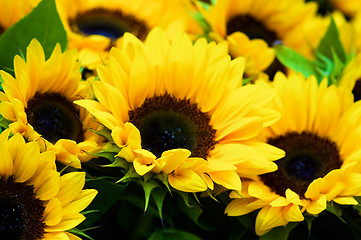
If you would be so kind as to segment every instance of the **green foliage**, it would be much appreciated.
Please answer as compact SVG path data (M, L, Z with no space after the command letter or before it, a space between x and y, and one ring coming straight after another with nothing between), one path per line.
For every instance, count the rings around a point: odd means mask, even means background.
M141 184L144 190L145 196L145 202L144 211L146 211L148 207L150 197L152 190L159 187L159 184L155 181L151 180L146 182L141 182Z
M282 64L307 77L314 75L317 79L319 83L326 77L329 85L332 84L338 85L341 79L343 70L352 56L353 56L353 52L347 55L341 41L337 27L332 17L330 24L325 34L319 43L315 50L315 60L311 61L285 45L278 43L274 46L277 58Z
M304 57L300 54L288 47L279 42L274 45L274 46L277 57L280 62L290 68L296 71L297 72L301 73L306 77L308 77L312 75L318 75L316 71L315 72L315 67L314 62Z
M72 228L74 229L71 229L67 232L69 232L76 235L80 237L84 237L86 239L94 240L94 239L87 235L84 230L80 230L76 228Z
M157 207L158 211L158 213L162 221L162 225L164 226L163 220L163 216L162 211L165 197L168 192L166 189L162 188L156 188L158 189L154 189L152 195Z
M3 129L7 129L9 125L10 122L4 118L4 117L0 115L0 131L1 133Z
M0 68L11 72L13 68L13 60L15 55L25 55L27 47L32 39L35 38L41 43L47 59L51 54L57 42L59 43L64 51L67 45L67 35L57 12L55 0L42 0L39 4L33 11L16 23L1 35L0 40Z
M206 224L200 220L200 217L203 212L202 208L200 206L196 201L194 198L190 197L190 195L186 193L182 192L177 192L177 206L179 210L180 211L181 211L187 216L198 226L203 229L208 230L212 230L212 227Z
M331 202L332 203L328 203L326 210L327 211L333 214L338 218L344 223L346 224L346 222L342 217L342 210L340 206L338 204Z
M333 55L334 55L332 51L334 51L342 62L346 62L347 58L346 53L340 39L338 29L332 17L330 23L330 24L325 34L319 43L316 49L316 53L318 53L324 56L329 59L333 59Z
M114 203L120 199L126 194L127 184L115 184L109 181L101 179L93 179L86 182L85 188L91 189L95 189L99 192L95 198L87 209L87 211L92 210L96 211L90 211L87 215L87 226L91 226L104 214L109 210Z
M177 240L186 240L184 239L191 240L202 240L197 235L187 232L175 229L163 229L153 233L148 239L149 240L170 240L168 239Z

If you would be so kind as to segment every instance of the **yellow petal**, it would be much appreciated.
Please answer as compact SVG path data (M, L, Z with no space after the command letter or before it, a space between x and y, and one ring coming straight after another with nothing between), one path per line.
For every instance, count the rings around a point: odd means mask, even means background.
M281 207L289 205L290 203L287 199L281 196L271 202L269 205L273 207Z
M207 185L202 179L199 175L190 169L182 169L178 171L176 171L168 176L168 181L171 186L176 189L185 192L201 192L207 190Z
M78 157L78 155L80 151L80 149L76 143L77 142L67 139L60 139L55 143L54 148L56 152L56 160L64 164L64 165L68 165L75 168L81 168L81 163Z
M303 216L301 211L300 210L299 205L295 204L291 204L290 207L285 208L284 212L285 210L284 216L287 221L296 222L302 221L304 220L304 216Z
M43 234L42 240L70 240L70 239L67 234L63 232L58 232L60 233L54 232L55 233L51 232L53 233L44 233L44 236Z
M84 186L85 182L85 172L72 172L61 176L60 179L60 187L59 192L57 197L58 197L62 204L64 206L73 200L81 191Z
M93 200L97 194L98 193L97 190L93 189L84 189L86 190L82 190L74 199L74 200L65 206L63 208L63 214L66 215L76 212L80 212L84 210Z
M78 213L73 213L70 215L65 215L60 223L54 226L49 226L44 229L46 233L47 232L52 232L65 231L73 228L80 224L81 222L85 220L85 218L82 214Z
M263 207L259 212L256 219L255 230L257 235L262 235L266 233L272 229L273 228L286 225L288 222L283 216L282 211L282 207L274 207L266 206L268 207Z
M97 101L84 99L85 100L78 100L74 101L74 104L76 104L86 109L97 119L104 125L108 128L112 129L116 126L117 126L121 125L117 119L115 119L113 115L107 110L98 102Z
M60 223L62 218L62 207L61 203L58 198L52 198L48 203L44 211L44 218L43 222L48 226L52 226L56 225Z
M185 149L174 149L170 150L163 152L161 158L157 160L160 162L164 159L165 160L165 164L163 166L162 171L168 174L170 173L179 167L181 163L187 159L191 154L191 153L189 150Z
M38 168L39 164L40 154L40 150L38 145L37 142L31 142L26 144L25 144L24 148L20 150L20 151L17 155L14 162L14 171L15 181L18 182L24 182L30 179L34 175Z
M228 204L225 210L225 213L229 216L239 216L247 214L252 211L256 210L256 208L248 207L250 201L247 199L234 199Z
M83 240L81 238L74 235L70 233L66 232L64 233L68 236L69 240Z
M38 176L37 177L35 181L35 186L37 186L34 190L38 199L45 201L50 199L56 196L58 193L60 185L60 175L57 171L53 170L48 170L50 171L44 171Z
M155 167L155 162L153 158L153 162L149 162L143 157L138 157L134 159L133 164L135 171L141 176L142 176L149 172Z
M0 168L0 175L5 177L6 178L13 174L13 160L8 150L4 145L3 143L0 143L0 152L2 156L1 155Z
M122 158L123 158L127 161L129 162L133 162L135 158L135 155L132 148L130 147L132 146L127 146L123 148L122 148L118 154L115 156Z
M352 197L340 197L333 199L333 201L339 204L346 205L356 205L359 203Z
M209 174L213 181L219 184L228 189L234 190L241 191L242 187L241 182L241 180L237 173L234 171L219 171L217 172L210 172Z
M301 205L302 203L302 202L298 194L293 191L289 189L287 189L285 193L286 193L286 199L290 202L292 203Z
M312 202L308 205L306 210L311 214L317 214L321 212L326 209L326 203L327 205L326 197L327 196L323 195L316 201L310 201Z
M14 111L13 104L9 102L1 102L0 105L0 114L6 119L12 121L16 121L17 119Z

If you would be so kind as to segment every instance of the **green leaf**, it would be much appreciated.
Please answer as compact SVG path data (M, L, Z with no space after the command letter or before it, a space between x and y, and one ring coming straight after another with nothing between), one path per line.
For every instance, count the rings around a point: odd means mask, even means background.
M150 180L146 182L141 183L144 190L145 196L145 203L144 212L146 212L147 208L148 208L150 195L153 189L157 188L158 186L159 188L159 184L157 182Z
M298 53L290 48L286 46L281 43L275 43L274 46L275 51L277 58L281 63L289 68L290 68L299 73L301 73L306 77L308 77L312 75L318 76L313 62Z
M110 164L106 165L102 165L102 167L118 167L122 168L126 170L129 170L130 164L129 162L124 159L119 157L115 157L115 160L110 159L108 158L110 161L114 161ZM109 157L111 156L109 155L108 155ZM113 158L114 159L114 155Z
M10 123L10 122L0 115L0 127L6 129L7 129Z
M67 231L78 236L81 236L91 240L95 240L89 236L86 234L85 234L83 230L79 230L79 229L74 228Z
M13 69L13 60L15 55L24 54L26 53L26 49L32 39L35 38L40 42L44 50L46 58L50 56L57 42L59 43L64 51L67 45L67 35L56 9L55 0L42 0L36 8L26 16L15 24L1 35L0 40L0 69Z
M167 174L163 172L159 174L156 174L154 177L154 178L159 180L167 187L168 191L172 194L171 188L168 181L168 174Z
M191 197L190 197L189 193L179 192L177 190L177 209L178 209L184 213L196 224L203 229L211 231L211 230L215 230L210 226L209 226L205 223L200 221L200 217L203 211L202 209L195 200Z
M306 215L305 218L306 224L307 222L308 231L311 231L312 226L312 222L317 218L313 215Z
M133 166L130 166L126 174L120 179L115 183L126 182L132 179L141 178L141 177L135 170Z
M111 134L111 130L110 130L106 128L104 128L100 130L96 130L89 128L86 126L88 130L92 131L92 132L101 136L108 140L108 141L113 142L113 140Z
M332 72L330 76L329 83L329 85L332 84L338 85L341 79L343 70L345 66L345 65L341 60L336 53L334 49L330 49L332 50L333 60L333 64L334 66Z
M85 209L86 215L86 219L83 224L87 227L91 226L107 212L116 201L123 198L127 193L127 185L116 184L112 182L105 180L89 180L91 181L86 181L85 186L86 189L95 189L99 192L90 205Z
M2 86L3 80L1 76L0 74L0 91L4 91L3 90Z
M347 224L345 220L342 217L342 209L335 203L332 202L328 204L326 210L327 211L333 214L340 219L343 223Z
M337 27L333 18L331 18L330 24L325 35L323 37L319 43L316 49L316 53L317 53L321 54L329 59L333 59L332 52L333 48L340 60L344 63L347 61L347 58L345 50L340 39L339 33Z
M167 192L168 191L163 188L156 188L158 189L154 189L152 193L153 198L155 201L158 211L160 217L162 222L163 227L164 227L162 211L164 200L167 193Z
M159 230L153 233L147 240L190 240L201 240L201 238L196 235L192 233L187 232L175 229L161 229L163 230Z
M259 238L261 240L287 240L290 233L299 223L297 222L290 222L285 226L277 227L273 229L269 232Z

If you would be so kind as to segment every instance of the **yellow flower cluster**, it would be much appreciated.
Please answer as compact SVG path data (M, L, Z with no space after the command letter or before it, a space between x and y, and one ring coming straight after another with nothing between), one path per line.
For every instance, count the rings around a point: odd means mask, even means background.
M361 76L360 63L361 45L356 37L360 33L361 14L359 1L328 0L327 7L312 1L292 0L220 0L207 3L192 0L130 1L58 0L56 6L68 37L68 49L63 49L57 44L50 57L46 59L42 44L34 38L29 44L25 56L14 56L14 71L1 70L0 114L8 124L0 136L0 203L4 206L11 206L27 226L14 231L1 222L4 233L17 239L80 239L68 232L85 219L80 212L86 208L97 194L97 190L83 190L86 170L83 165L106 153L111 155L108 167L118 167L123 174L146 184L151 181L165 182L172 190L189 193L230 193L225 214L238 217L258 210L255 222L255 234L262 235L277 227L304 220L306 216L316 216L328 208L329 204L358 205L357 196L361 196L361 104L357 95L357 82ZM342 66L339 82L331 85L327 78L319 80L314 76L304 76L286 67L277 58L274 43L281 42L311 61L320 57L315 51L327 29L332 16L339 30L340 40L347 54L347 64L332 63L336 66ZM28 13L39 1L17 1L13 4L0 0L0 34ZM57 169L55 163L73 168L75 172L65 174Z

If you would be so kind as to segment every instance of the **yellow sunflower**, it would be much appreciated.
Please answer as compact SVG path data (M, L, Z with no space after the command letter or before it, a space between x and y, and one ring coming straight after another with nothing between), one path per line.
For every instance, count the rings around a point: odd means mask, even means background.
M67 32L69 41L68 46L69 49L76 48L79 52L79 57L82 64L89 68L94 69L96 65L101 64L107 59L110 48L115 45L115 42L121 38L125 32L129 32L144 40L151 28L158 26L165 29L170 37L175 30L183 30L193 34L199 33L201 29L188 13L186 1L182 0L175 0L171 1L163 0L135 0L130 3L126 0L103 0L99 1L85 0L58 0L57 3L59 14Z
M19 56L15 56L14 63L15 77L3 71L0 72L3 80L2 86L5 91L0 93L0 114L12 123L9 126L13 134L19 132L30 140L38 140L41 145L45 148L54 150L57 154L57 160L64 164L79 168L80 166L80 161L86 161L91 158L86 152L93 152L99 149L99 145L102 140L98 135L89 131L88 128L98 129L98 124L90 120L92 116L83 110L79 110L78 106L74 105L72 101L86 96L90 90L90 86L88 82L81 80L80 65L76 58L76 51L70 51L62 53L58 43L49 59L46 61L42 47L38 41L33 39L27 48L26 61Z
M26 0L12 1L0 0L0 37L3 32L14 24L18 21L28 13L30 12L33 6L27 1Z
M27 239L25 240L46 239L50 240L57 239L71 240L79 238L72 234L67 232L82 222L85 218L80 212L87 207L97 194L97 190L91 189L83 190L85 182L85 172L76 172L65 174L61 176L56 170L55 163L55 156L54 152L40 152L39 145L35 142L26 142L22 136L18 133L8 139L9 133L9 129L0 134L0 140L1 157L0 166L0 237L2 239Z
M264 71L272 77L278 69L285 71L284 67L275 59L275 54L272 46L274 42L278 40L282 41L287 45L297 50L301 42L303 47L304 36L301 26L311 17L315 15L316 7L315 3L306 3L299 1L296 2L287 0L277 1L279 0L248 0L244 1L232 0L225 0L223 1L217 1L215 5L206 10L201 7L199 9L211 28L210 36L217 41L227 40L229 47L230 53L233 57L244 56L247 58L245 74L252 76Z
M281 112L280 120L262 131L261 135L265 142L285 150L285 157L277 161L278 170L274 172L255 176L244 181L243 189L240 195L234 193L230 194L233 199L224 212L231 216L243 215L260 208L256 219L255 230L258 235L262 235L275 227L285 225L289 222L296 222L303 221L306 214L316 215L325 210L328 203L333 202L340 204L353 205L358 203L353 197L361 195L361 137L360 133L361 109L361 102L354 104L351 92L347 89L333 85L328 87L325 79L318 87L317 80L313 77L305 79L299 75L292 75L287 78L281 73L277 73L272 87L279 93L272 103L273 108Z
M172 42L168 41L164 32L159 28L151 31L144 44L132 34L124 34L122 49L112 48L107 66L99 66L98 71L100 81L93 82L93 89L97 100L78 100L74 102L85 108L101 123L111 130L115 143L122 148L118 155L132 164L139 175L143 175L149 172L166 174L170 183L174 188L188 192L202 191L213 187L213 181L229 189L240 189L241 185L239 175L247 175L253 172L267 172L275 170L277 166L271 161L283 157L283 151L252 139L260 132L260 130L277 120L278 113L265 107L274 95L270 89L265 90L258 86L241 86L244 61L241 57L231 61L225 44L207 43L205 39L200 39L193 45L189 37L180 33Z

